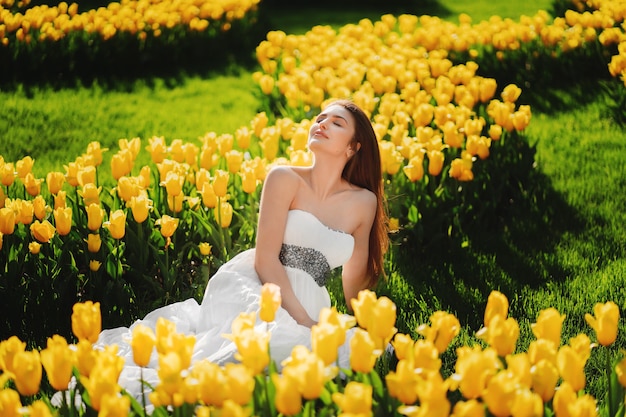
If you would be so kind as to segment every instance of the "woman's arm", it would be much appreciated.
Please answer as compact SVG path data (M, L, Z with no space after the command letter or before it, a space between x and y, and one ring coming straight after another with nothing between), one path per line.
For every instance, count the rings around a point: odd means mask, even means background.
M362 191L361 194L365 198L359 198L357 203L353 212L360 220L358 227L352 234L354 238L355 242L353 253L349 261L343 266L342 273L342 282L345 299L348 311L352 311L351 302L350 300L357 297L360 291L369 287L369 282L372 277L368 276L369 242L370 233L372 228L377 208L377 202L374 194L367 191Z
M281 288L282 307L300 324L310 327L316 322L308 314L296 296L287 275L284 267L279 260L279 254L282 246L288 211L299 186L300 180L299 176L287 167L276 167L270 171L264 182L261 198L256 241L255 268L262 283L272 282Z

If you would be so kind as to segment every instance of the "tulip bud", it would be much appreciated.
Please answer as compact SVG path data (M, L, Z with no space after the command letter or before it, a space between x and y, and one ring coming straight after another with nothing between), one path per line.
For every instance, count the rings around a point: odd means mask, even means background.
M37 394L39 391L42 375L42 368L39 351L23 351L17 353L13 359L13 363L16 387L20 394L26 396L31 396Z
M610 301L603 304L599 303L595 304L594 309L595 317L589 314L585 314L585 319L590 326L595 330L598 342L604 346L609 346L615 342L617 335L619 319L619 307L613 302Z
M103 223L103 226L108 229L111 235L115 239L121 239L125 236L126 218L126 214L123 210L119 209L110 214L109 220Z
M50 384L56 391L64 391L68 389L69 383L72 375L72 371L74 364L74 354L64 338L58 335L55 335L48 339L46 350L42 350L40 354L42 363L46 372Z
M139 366L144 367L148 365L154 348L156 343L156 338L154 333L151 328L141 324L139 324L133 327L131 344L134 362Z
M280 306L282 301L281 298L280 288L278 285L271 283L266 283L262 286L261 290L260 311L259 315L260 319L266 322L273 322L276 312Z
M60 172L49 172L46 176L46 182L49 191L52 195L56 195L61 189L65 181L65 175Z
M37 220L30 225L30 229L32 234L35 239L41 243L48 243L54 235L56 231L55 227L47 220L41 222Z
M70 206L65 208L59 208L54 210L54 216L56 228L57 233L61 236L64 236L70 233L72 224L72 210Z

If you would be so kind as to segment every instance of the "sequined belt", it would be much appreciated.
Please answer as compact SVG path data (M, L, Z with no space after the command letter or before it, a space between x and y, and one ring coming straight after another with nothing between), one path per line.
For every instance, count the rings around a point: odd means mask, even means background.
M286 244L282 244L281 250L279 256L279 260L284 266L299 269L311 275L320 288L325 285L331 270L329 265L324 255L319 251L315 249L294 245Z

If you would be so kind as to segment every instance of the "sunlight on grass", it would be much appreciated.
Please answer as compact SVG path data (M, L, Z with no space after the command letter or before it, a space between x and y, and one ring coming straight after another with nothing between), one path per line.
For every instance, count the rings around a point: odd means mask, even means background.
M131 85L121 86L111 89L97 85L72 89L55 90L34 88L28 91L0 92L0 99L3 103L0 120L0 130L5 138L11 138L3 143L1 153L6 160L18 160L28 154L36 160L35 172L44 173L50 170L58 170L75 156L82 154L90 141L99 141L103 147L116 147L119 139L139 137L145 140L153 136L164 136L169 143L172 139L194 140L210 131L218 133L232 132L242 125L247 124L256 114L258 103L254 93L254 85L250 73L244 72L239 76L217 76L209 79L187 78L180 82L175 80L168 85L168 80L138 81Z

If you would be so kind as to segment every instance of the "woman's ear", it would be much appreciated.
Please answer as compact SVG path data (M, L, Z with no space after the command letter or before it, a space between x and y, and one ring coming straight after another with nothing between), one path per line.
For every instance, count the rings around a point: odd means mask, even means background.
M360 142L356 142L356 145L353 145L349 146L347 153L348 157L351 158L354 154L360 150L361 144Z

